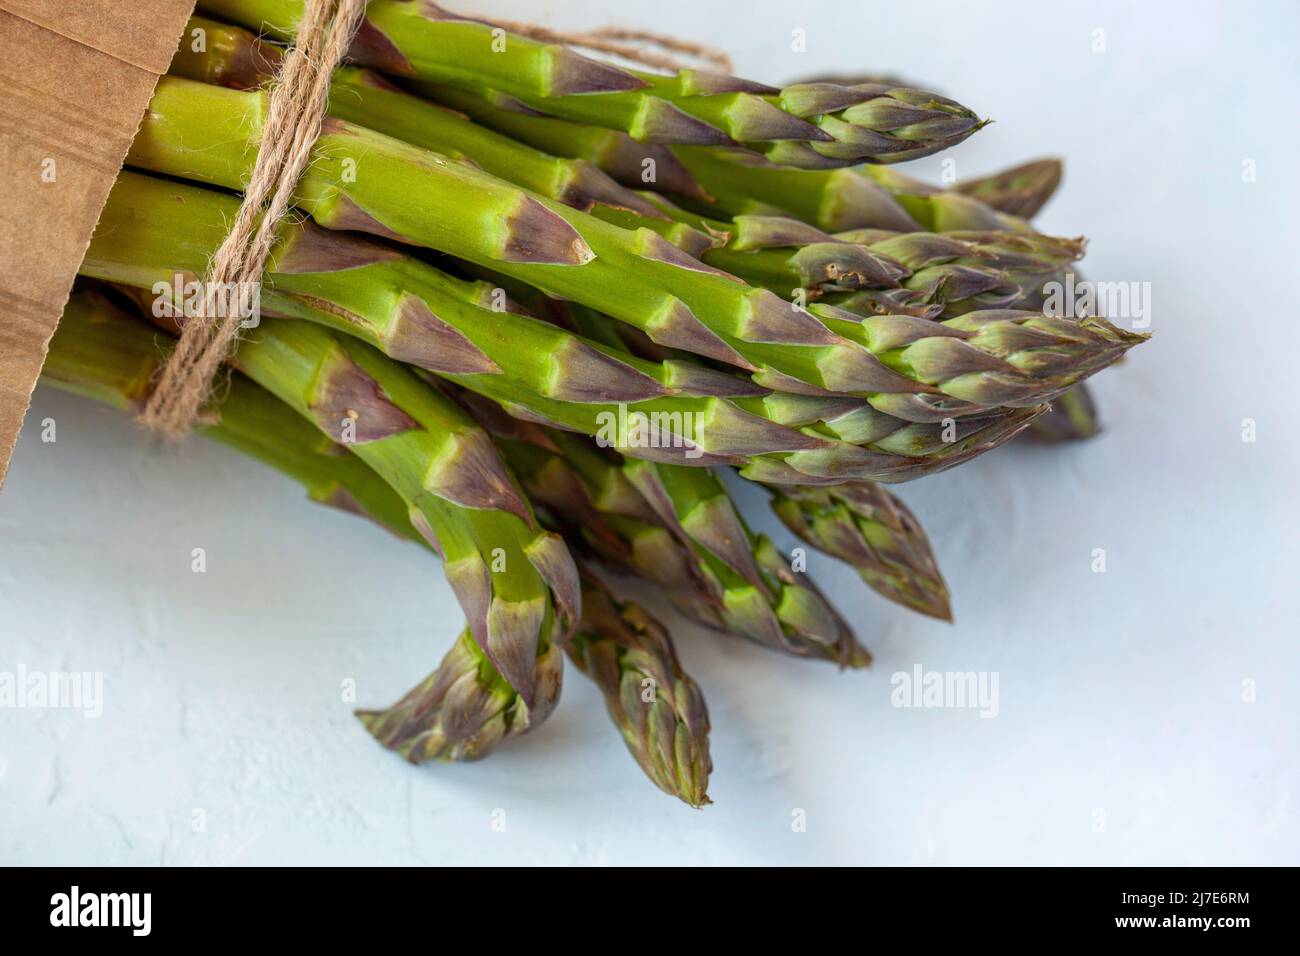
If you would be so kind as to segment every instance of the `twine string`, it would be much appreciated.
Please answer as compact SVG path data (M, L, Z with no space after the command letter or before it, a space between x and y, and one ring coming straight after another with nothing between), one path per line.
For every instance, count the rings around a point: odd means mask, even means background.
M199 314L185 322L179 339L139 420L148 428L170 439L184 438L211 394L213 376L231 351L246 315L224 291L259 284L275 242L277 227L290 208L293 194L307 165L327 107L330 78L335 68L341 63L364 16L366 0L309 0L296 41L284 60L270 96L256 163L230 231L208 265Z

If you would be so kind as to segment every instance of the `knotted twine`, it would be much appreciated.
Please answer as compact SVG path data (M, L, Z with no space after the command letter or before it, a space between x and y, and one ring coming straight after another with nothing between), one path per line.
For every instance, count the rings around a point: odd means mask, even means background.
M140 418L145 426L172 440L184 437L210 395L212 379L233 346L239 328L247 316L235 308L216 308L223 289L243 289L250 283L259 285L276 237L276 228L290 208L293 194L308 163L326 111L331 74L343 59L364 16L367 0L308 0L296 41L284 59L269 98L257 159L231 230L210 261L199 314L186 322L176 345Z
M344 59L364 17L367 0L308 0L294 43L281 62L280 71L271 88L257 159L231 230L209 263L199 313L185 322L179 338L139 419L144 426L174 441L186 437L210 396L215 373L231 352L246 315L227 298L225 307L218 309L218 298L227 290L260 283L276 239L277 227L290 208L293 194L310 158L326 112L332 73ZM683 68L680 59L636 45L647 44L709 62L724 72L731 72L731 58L717 49L653 33L616 28L571 34L513 21L493 21L493 25L544 43L562 43L603 52L668 71Z

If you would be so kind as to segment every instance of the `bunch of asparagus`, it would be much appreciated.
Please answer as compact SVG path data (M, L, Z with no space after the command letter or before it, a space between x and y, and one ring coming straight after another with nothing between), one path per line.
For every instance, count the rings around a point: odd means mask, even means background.
M653 783L695 807L708 803L709 720L700 688L684 670L667 629L639 606L614 598L601 574L635 577L661 589L688 619L786 654L863 668L872 658L803 567L745 521L728 490L734 480L760 483L782 523L808 545L851 564L879 595L925 615L951 620L950 597L923 528L884 485L952 468L1031 428L1054 441L1091 434L1096 422L1081 383L1142 340L1099 317L1047 315L1043 287L1074 270L1083 242L1040 234L1028 222L1060 182L1060 164L1046 160L941 191L887 166L959 143L983 124L970 110L944 97L883 80L815 81L779 88L698 70L657 75L599 63L568 48L506 35L418 0L372 0L348 64L333 75L327 118L262 280L259 323L229 355L230 380L204 414L202 430L299 480L314 500L356 512L438 554L467 624L437 669L391 708L358 714L373 736L412 761L475 759L543 722L558 701L565 657L599 687L628 749ZM303 11L303 0L204 0L157 89L89 248L44 371L49 382L130 410L143 406L189 309L170 290L203 274L241 200L266 122L267 91Z

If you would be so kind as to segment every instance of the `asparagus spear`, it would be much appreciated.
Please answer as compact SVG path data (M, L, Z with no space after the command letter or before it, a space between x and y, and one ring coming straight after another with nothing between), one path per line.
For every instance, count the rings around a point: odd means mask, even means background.
M607 697L609 712L639 764L657 785L694 806L707 805L708 717L698 686L683 672L664 628L635 604L617 602L593 577L585 574L582 585L584 610L581 625L567 649L576 666L596 682ZM522 734L541 723L557 703L562 679L561 650L552 643L538 660L537 700L531 710L491 665L466 627L437 670L387 711L358 711L358 716L376 738L412 761L481 759L505 737ZM398 495L351 452L327 438L285 404L241 374L233 374L218 406L207 411L199 431L259 458L304 484L313 499L372 517L398 535L421 542ZM75 293L52 340L41 380L128 411L141 409L165 354L157 334L93 290Z
M307 323L264 319L255 337L242 341L235 360L238 367L336 438L347 437L348 421L355 427L355 453L380 473L409 504L411 521L444 559L448 579L467 613L470 628L489 659L531 707L537 690L534 658L545 655L551 642L565 640L578 613L572 562L560 539L539 529L527 503L481 430L404 368L359 341Z
M981 179L967 181L955 187L956 191L976 199L993 210L1026 220L1033 217L1058 189L1062 176L1062 163L1055 159L1045 159L1031 162ZM1032 422L1026 433L1039 440L1055 443L1084 439L1095 436L1100 430L1096 404L1086 384L1081 383L1068 390L1052 402L1049 411ZM965 206L956 211L966 213L969 220L986 218L977 207ZM1062 266L1061 270L1050 278L1062 281L1069 266ZM1014 221L1009 226L1024 235L1022 222Z
M888 368L870 347L881 340L865 322L814 305L806 312L795 311L768 290L754 289L683 254L649 230L627 231L562 206L533 197L480 172L360 128L330 119L314 150L314 160L298 189L298 203L328 228L355 228L421 243L503 271L559 297L582 301L640 328L661 344L682 347L751 369L757 382L885 398L931 391L954 377L964 393L982 392L981 380L1005 396L994 404L1034 405L1079 378L1068 366L1076 362L1093 372L1100 356L1106 365L1139 339L1089 319L1051 330L1040 327L1035 347L1008 362L982 352L975 322L891 346ZM253 158L264 94L239 93L165 76L160 83L129 155L131 163L161 172L238 188ZM1036 381L1045 349L1069 360L1052 363L1046 381ZM1038 323L1039 316L988 316L992 323ZM916 368L907 357L925 352L926 368ZM908 352L923 337L942 343Z
M741 215L733 223L692 214L651 193L646 199L617 184L586 161L557 158L475 124L466 117L406 94L369 71L345 68L335 73L331 88L330 114L418 146L456 155L505 180L630 229L650 228L706 263L785 296L795 287L815 292L877 287L886 291L851 298L846 306L856 312L908 311L914 314L939 314L933 303L962 301L967 312L972 296L988 307L1015 307L1027 288L1079 257L1081 244L1036 237L1013 245L1008 237L978 233L953 235L941 240L923 233L901 237L867 230L832 236L788 218ZM254 88L274 74L256 67L267 60L264 44L247 31L193 17L187 33L202 30L208 38L207 48L197 53L185 46L170 68L173 74L236 87Z
M208 410L199 426L206 435L258 459L298 481L314 501L368 517L402 537L412 536L405 503L375 472L265 390L242 375L234 374L223 389L221 407ZM71 296L51 343L42 372L42 381L126 411L142 411L165 355L157 334L118 307L104 293L86 289Z
M670 205L661 207L618 184L587 161L558 158L473 123L467 117L407 94L373 72L350 67L336 71L331 84L330 114L414 145L451 155L514 184L583 211L598 206L597 215L626 228L651 228L688 252L726 270L726 263L713 261L707 253L733 225L698 220L707 233L691 227L692 216ZM266 45L249 32L200 18L192 18L186 34L201 30L208 38L206 49L196 52L185 46L171 65L171 74L241 89L254 89L274 76L273 64L267 63ZM873 257L821 235L825 243L780 256L793 259L792 278L781 276L775 291L784 295L799 275L834 270L841 279L872 266ZM764 223L763 237L776 237L778 245L789 245L787 238L800 232L799 223ZM741 224L735 229L738 249L764 241L757 229ZM879 283L895 286L896 273L881 265L869 273ZM731 268L732 272L747 279L746 273ZM743 266L746 255L735 261Z
M583 622L567 649L572 660L606 694L609 712L639 764L659 787L696 807L707 804L708 716L698 686L683 671L663 627L635 604L618 602L589 574L582 582ZM543 722L558 701L562 677L561 650L552 643L539 658L535 705L530 709L490 663L467 627L434 673L388 710L357 712L374 737L412 761L481 759L505 737L521 734ZM366 514L401 536L420 541L397 494L351 452L328 439L289 407L241 374L234 373L218 407L209 410L199 429L204 433L259 458L301 482L314 500ZM71 297L51 344L42 375L45 382L126 410L141 409L165 354L157 334L119 309L105 295L85 290Z
M841 667L862 667L870 663L870 655L855 641L851 629L812 584L799 576L766 536L755 535L743 521L718 477L709 471L646 461L627 461L623 467L628 479L642 494L665 527L693 550L706 580L720 598L729 627L758 644L798 656L817 656L837 662Z
M866 582L886 598L931 616L951 621L948 592L923 529L907 507L881 486L863 480L823 488L766 483L774 509L790 529L812 545L855 566ZM613 466L598 456L595 465L579 469L592 477L581 480L551 480L550 487L563 489L557 507L575 527L582 527L584 541L615 566L629 566L643 577L654 578L654 573L636 569L636 558L643 554L654 554L653 566L689 570L691 562L656 549L629 547L619 540L620 533L634 542L637 534L624 531L599 533L608 522L603 521L602 510L644 516L645 500L631 495L628 483ZM696 596L702 575L670 572L661 582L670 595L693 595L693 600L678 602L689 615L710 624L709 615L700 613L699 606L710 609L706 594L703 603ZM551 467L546 451L533 452L533 462L517 464L507 448L506 456L532 494L527 474L543 469L553 478L581 459L575 451L566 452L565 460ZM607 325L585 310L571 308L565 313L582 328L589 328L614 347L620 344ZM537 446L573 442L566 435L531 437ZM666 538L658 528L642 534L645 539L658 543ZM488 418L477 415L495 433ZM552 502L536 493L534 500Z
M866 666L871 658L823 595L804 574L796 574L766 536L752 532L737 512L724 486L708 470L661 463L622 461L599 450L582 438L512 419L490 403L465 394L461 399L493 436L527 491L569 541L614 567L657 583L683 612L698 622L795 656L824 658L851 667Z
M561 650L550 642L538 657L535 702L530 709L491 664L467 628L437 671L389 712L358 712L367 726L378 739L412 759L473 759L483 756L503 736L522 733L544 721L558 699L561 677ZM233 373L218 405L207 411L199 429L209 436L259 459L303 484L313 500L368 517L397 535L430 546L411 524L406 503L369 466L261 387L239 373ZM104 294L86 290L71 297L54 337L42 372L43 381L126 410L141 410L167 351L158 334L117 307Z
M790 216L831 233L864 228L897 231L1010 228L1028 232L1025 221L1045 203L1059 183L1060 161L1040 160L958 186L948 193L889 169L868 166L823 170L796 169L774 163L749 151L685 146L666 148L637 143L624 135L540 115L512 111L477 93L428 83L419 88L428 97L473 117L475 122L554 155L587 160L630 188L652 188L724 215ZM1010 215L1000 220L992 211Z
M263 318L255 336L242 340L230 362L335 440L343 441L391 485L407 505L409 520L444 561L447 577L466 612L473 632L489 659L527 704L534 703L534 659L570 632L577 615L576 573L562 540L538 527L532 512L486 435L453 404L407 370L360 341L308 323Z
M435 671L392 706L383 710L357 710L357 715L370 733L386 747L396 751L414 764L428 760L467 761L482 759L505 738L526 733L546 719L558 701L562 684L563 652L557 644L549 643L537 658L533 704L529 706L518 692L493 667L467 625Z
M784 296L797 290L862 315L895 312L934 318L984 308L1022 308L1039 300L1044 281L1059 274L1083 254L1083 240L1051 237L1039 234L992 231L955 231L942 234L860 229L831 234L787 217L742 214L729 221L688 213L660 197L650 199L669 219L652 219L627 209L597 204L592 213L622 226L651 228L709 264Z
M626 187L655 189L724 215L790 216L830 232L859 228L878 228L909 232L923 228L893 195L857 169L807 170L780 166L750 151L683 146L667 147L639 143L624 134L610 131L594 132L592 127L547 116L507 109L479 93L442 85L422 84L417 88L427 97L471 116L477 123L552 154L592 162Z
M1063 165L1060 159L1046 158L1025 163L991 175L961 182L954 187L955 191L976 199L996 210L1028 220L1035 216L1058 189L1062 178Z
M843 170L807 170L782 166L743 150L703 150L680 146L674 153L703 189L713 196L717 208L729 213L765 212L791 215L831 232L872 227L900 231L948 232L965 230L984 231L1003 229L1027 232L1032 231L1023 218L997 211L974 197L931 186L889 167L861 166Z
M894 170L863 170L908 203L919 219L953 230L1003 230L1017 239L1039 238L1026 219L1038 211L1059 185L1061 173L1059 161L1042 160L957 187L954 193L943 193L935 188L908 178ZM1100 430L1095 403L1086 385L1081 382L1054 399L1050 410L1030 424L1029 434L1038 439L1055 443L1092 437ZM1024 293L1021 308L1042 308L1041 292L1047 280L1064 281L1065 272L1074 271L1072 264L1063 264L1053 273L1020 285Z
M361 34L350 52L354 61L397 75L444 83L486 94L512 106L628 133L638 140L662 143L753 144L785 162L822 166L866 161L895 162L933 153L963 140L983 124L967 108L937 94L885 84L799 84L782 90L729 76L690 69L665 76L618 68L586 58L563 46L544 45L517 35L495 36L492 25L455 16L429 1L371 0ZM207 0L200 6L219 17L289 40L303 14L304 0Z
M890 312L933 318L948 317L979 309L1007 308L1025 310L1040 302L1043 283L1059 275L1084 253L1083 241L1025 233L967 231L899 234L876 230L857 230L839 234L838 239L859 243L877 255L891 257L910 271L898 289L858 289L825 296L826 302L862 315Z
M421 94L471 116L477 123L554 155L587 160L627 187L656 189L723 215L745 214L791 216L830 232L865 227L912 231L922 228L889 193L854 169L804 170L780 166L750 151L710 148L668 147L639 143L622 133L601 130L547 116L506 109L477 93L441 85L421 84Z
M573 640L566 649L572 662L602 690L611 719L622 734L629 751L648 777L662 790L697 808L709 804L707 785L712 763L709 753L709 718L703 696L697 684L682 668L666 629L637 604L617 601L591 573L582 574L583 617Z
M649 220L634 195L596 199L595 213L623 226L651 228L704 261L777 292L786 292L791 282L805 288L832 285L891 285L904 274L903 288L840 297L836 303L862 315L894 310L933 318L960 301L968 311L972 297L991 307L1014 307L1032 293L1042 280L1078 257L1082 250L1080 242L979 233L950 234L942 240L921 232L900 236L862 230L833 237L783 218L740 215L733 224L695 216L659 200L650 200L674 222ZM335 111L342 118L364 120L380 131L422 146L453 148L488 171L580 208L590 208L595 191L572 188L592 167L557 175L555 158L478 127L458 115L438 110L388 87L370 73L342 70L335 87L346 86L348 96L335 95L352 112ZM1060 179L1059 162L1041 161L969 184L970 192L1032 211L1042 204ZM255 61L252 35L245 35L249 48L234 56L237 64ZM229 59L237 44L230 42L213 47L210 56ZM231 69L211 67L193 71L200 78L230 75ZM856 244L875 240L891 247L866 250ZM887 254L894 251L913 268L911 274ZM554 126L578 133L582 128L560 123ZM774 246L796 246L796 252L775 251ZM561 150L572 147L556 141Z
M790 530L812 546L855 567L866 582L880 594L904 606L943 620L952 620L948 591L921 525L903 503L880 486L870 482L852 482L829 488L773 487L772 508Z
M636 141L625 133L537 114L502 108L489 99L472 92L440 84L420 83L413 86L426 98L456 110L474 119L477 124L552 155L588 161L625 186L636 189L649 188L707 205L714 199L695 179L667 145Z
M1027 218L1037 212L1058 187L1061 176L1061 163L1055 160L1042 160L957 187L960 192L979 199L979 203L948 203L945 207L946 220L954 226L1003 228L1013 232L1022 239L1033 230L1021 217ZM1034 438L1051 443L1080 440L1095 436L1100 430L1095 400L1082 381L1052 401L1050 410L1031 423L1027 433ZM1025 308L1043 308L1042 291L1047 279L1064 283L1066 272L1075 271L1071 265L1063 265L1054 274L1024 288L1029 292L1037 292L1037 298L1027 294L1024 303ZM927 187L914 187L918 192Z
M608 203L654 216L659 214L654 207L589 162L551 156L473 123L462 115L404 92L378 73L354 67L341 67L332 74L328 114L418 146L468 161L484 171L585 212L596 202ZM275 79L282 50L246 30L202 17L191 17L184 35L189 36L200 30L207 43L199 50L184 42L168 69L172 75L238 90L254 90Z
M948 592L923 529L905 505L881 486L863 481L824 487L765 484L772 497L772 506L789 528L810 544L855 566L867 583L885 597L910 608L946 620L951 620ZM588 483L588 496L569 493L580 505L568 509L575 523L584 528L598 527L595 510L586 503L590 498L625 503L630 496L620 488L618 494L610 494L617 485L602 475ZM567 313L580 327L590 329L612 345L620 344L609 328L587 311L570 307ZM664 583L670 594L692 593L690 575ZM689 565L679 559L657 562L675 568ZM590 539L604 554L602 535ZM615 563L622 562L622 553L615 549ZM558 482L561 487L577 486L573 483Z
M1040 160L944 191L905 176L897 170L866 166L854 171L897 200L917 222L933 230L959 235L966 231L991 235L1000 230L1013 245L1025 241L1035 244L1045 239L1026 221L1053 195L1061 179L1061 163L1056 160ZM853 208L865 222L875 216L868 202L854 200L863 193L860 182L845 186L844 170L831 174L774 168L742 155L733 165L731 185L739 189L749 188L777 204L796 205L816 195L821 208ZM1095 402L1082 381L1053 400L1051 410L1030 424L1030 435L1054 443L1090 437L1100 431ZM1005 294L1021 308L1041 308L1041 290L1048 280L1061 281L1073 265L1063 261L1055 271L1043 274L1033 269L1009 282ZM914 305L923 307L931 297L923 293L914 301L905 294L886 292L853 294L840 303L853 311L870 311L884 304L889 308L910 311ZM712 154L695 156L693 170L702 174L704 182L719 185L706 171L726 177L727 158ZM905 284L913 290L925 287L915 271Z
M619 186L585 160L562 160L479 126L465 117L405 94L367 70L338 70L332 85L331 114L419 146L453 153L496 175L571 206L589 211L626 228L650 228L707 263L785 296L793 287L817 291L883 287L884 291L861 294L836 302L862 315L894 310L933 317L958 300L969 310L972 296L987 307L1011 308L1082 253L1081 243L1037 237L1013 240L988 233L949 234L942 240L921 232L899 237L885 231L862 229L833 236L783 217L740 215L732 223L691 214L652 194L648 201ZM174 74L242 88L256 87L274 74L264 43L247 31L194 17L186 34L202 29L209 39L201 53L185 45L170 68ZM1041 205L1060 178L1059 161L1042 161L969 184L969 191L1004 203Z
M903 409L908 418L929 417L930 422L916 424L878 412L862 400L827 401L770 392L682 359L648 362L530 316L482 308L494 287L454 279L428 265L357 238L323 232L308 223L284 224L270 262L263 297L263 312L309 320L362 339L395 358L416 364L508 406L513 412L602 438L633 456L667 456L691 465L727 463L779 472L792 481L824 482L856 477L905 478L942 469L1011 435L1034 410L976 416L956 404ZM81 270L86 275L148 288L202 270L220 241L237 201L212 191L123 172L113 188ZM612 427L630 417L668 429L673 440L650 443L634 429Z

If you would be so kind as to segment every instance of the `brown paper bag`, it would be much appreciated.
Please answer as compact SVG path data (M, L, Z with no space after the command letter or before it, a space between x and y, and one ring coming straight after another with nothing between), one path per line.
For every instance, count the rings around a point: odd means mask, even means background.
M195 0L0 0L0 81L8 94L0 102L0 180L5 194L0 209L0 484L4 474L52 335L93 230L159 76L165 72Z

